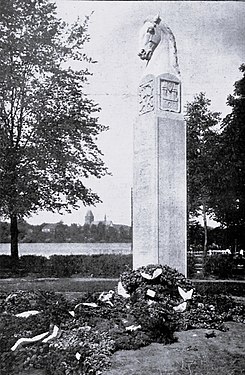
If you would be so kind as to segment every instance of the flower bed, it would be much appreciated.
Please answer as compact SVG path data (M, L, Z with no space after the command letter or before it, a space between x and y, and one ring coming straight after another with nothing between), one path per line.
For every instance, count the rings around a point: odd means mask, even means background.
M18 374L22 371L34 369L41 369L46 375L70 375L101 374L102 370L108 367L110 363L110 356L114 351L122 349L136 349L154 342L169 344L175 341L175 332L179 330L185 330L193 328L204 328L226 330L224 322L230 320L241 322L245 322L245 309L243 305L235 303L231 297L216 295L206 296L196 293L191 283L181 274L167 266L151 265L132 271L125 272L121 275L119 284L115 291L100 293L87 294L78 300L68 301L61 295L57 295L53 292L37 291L19 291L10 294L2 293L0 297L0 311L1 315L0 332L0 346L1 350L0 373L4 375Z

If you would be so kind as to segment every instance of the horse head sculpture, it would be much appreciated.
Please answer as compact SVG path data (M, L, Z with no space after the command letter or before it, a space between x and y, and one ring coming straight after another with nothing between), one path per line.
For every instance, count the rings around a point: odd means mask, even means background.
M155 17L146 19L140 31L140 51L138 54L141 59L147 61L146 68L144 74L153 74L156 76L164 73L168 73L173 74L178 77L180 74L178 62L177 51L176 43L175 38L170 28L162 22L160 16L158 15Z

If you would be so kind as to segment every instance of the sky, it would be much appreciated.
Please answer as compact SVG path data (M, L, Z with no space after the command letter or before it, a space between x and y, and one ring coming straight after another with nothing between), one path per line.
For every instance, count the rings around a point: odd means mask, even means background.
M96 220L103 220L105 214L109 220L117 223L130 225L131 219L131 189L133 185L133 127L138 115L137 88L144 71L144 64L137 55L138 51L138 33L147 16L159 14L164 22L171 28L176 38L182 85L182 99L183 107L187 102L191 102L196 94L204 91L212 103L211 110L222 112L223 117L231 110L226 105L227 96L233 93L233 84L242 77L238 67L245 61L245 2L235 1L127 1L90 1L56 0L58 16L69 22L75 22L78 16L82 21L86 15L93 13L90 20L88 29L91 39L84 50L99 63L92 64L90 69L93 73L90 83L86 89L91 98L103 108L98 118L101 123L109 126L109 130L101 134L97 142L104 155L103 159L112 175L98 180L91 178L85 181L86 186L91 187L100 197L103 202L93 207L85 207L81 205L79 209L68 214L61 215L43 211L26 220L33 225L62 221L67 224L75 223L83 225L86 212L91 209Z

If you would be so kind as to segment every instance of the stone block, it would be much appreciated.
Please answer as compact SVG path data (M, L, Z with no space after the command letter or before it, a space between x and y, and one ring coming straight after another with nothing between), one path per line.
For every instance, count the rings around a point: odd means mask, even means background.
M144 265L153 264L166 264L176 269L186 275L186 163L186 134L185 125L181 111L181 84L179 79L169 73L156 77L150 75L145 77L139 85L139 115L134 128L134 173L133 196L133 262L134 268Z

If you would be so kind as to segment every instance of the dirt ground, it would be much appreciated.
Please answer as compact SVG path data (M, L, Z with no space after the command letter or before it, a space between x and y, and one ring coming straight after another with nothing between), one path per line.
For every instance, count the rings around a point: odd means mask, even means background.
M115 353L112 357L112 368L104 373L106 375L232 375L245 374L245 328L244 324L230 322L225 325L230 329L226 332L214 331L216 337L207 338L205 333L211 333L212 331L204 329L186 331L177 333L178 342L170 345L164 345L155 343L135 351L120 351Z

